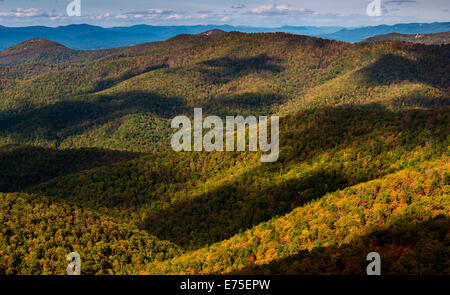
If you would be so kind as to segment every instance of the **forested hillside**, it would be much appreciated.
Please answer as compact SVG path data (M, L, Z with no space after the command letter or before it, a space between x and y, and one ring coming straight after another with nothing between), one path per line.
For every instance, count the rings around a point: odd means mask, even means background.
M0 53L0 64L6 65L24 63L36 63L53 64L69 62L78 62L101 57L110 53L110 50L87 51L73 50L55 42L39 38L35 38L21 43L15 46L5 50Z
M434 45L449 44L450 42L450 32L441 32L443 33L425 34L403 34L393 33L384 35L380 35L376 36L366 39L366 41L370 42L379 41L399 41L417 43L430 45Z
M216 32L195 35L180 35L166 41L100 51L75 51L47 41L26 43L0 53L9 63L0 67L0 191L0 274L64 274L67 252L78 251L82 257L84 274L274 273L335 274L362 274L365 270L365 254L376 250L383 256L383 272L393 274L450 274L449 214L450 98L450 45L427 45L398 42L366 42L354 44L282 33L253 34ZM170 149L171 119L179 115L193 116L194 106L203 108L204 116L255 115L280 115L280 156L276 163L260 163L260 152L174 152Z

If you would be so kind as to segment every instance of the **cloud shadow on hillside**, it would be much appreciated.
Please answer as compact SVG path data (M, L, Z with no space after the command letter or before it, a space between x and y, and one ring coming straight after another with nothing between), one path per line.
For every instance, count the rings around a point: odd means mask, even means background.
M294 208L321 197L326 194L358 183L368 181L394 171L392 169L374 170L368 165L358 166L358 173L354 173L356 166L352 169L337 166L318 167L305 174L298 172L297 177L276 184L270 179L278 179L279 171L288 167L292 160L307 161L315 156L328 151L332 151L334 147L341 145L345 148L350 137L354 142L360 139L361 145L357 148L362 152L370 152L375 159L386 147L377 146L376 141L364 145L369 135L374 133L379 139L378 129L384 128L388 137L395 131L402 135L402 145L406 151L420 145L426 145L430 138L417 135L431 131L423 124L413 124L406 122L411 119L417 122L423 122L431 114L427 111L410 111L410 117L405 122L397 113L377 111L365 111L337 108L323 110L316 124L323 129L303 129L295 130L294 126L281 134L281 152L279 162L274 164L257 166L236 177L225 182L218 187L204 194L190 197L191 199L177 203L147 218L144 228L161 239L166 239L190 249L197 248L225 239L239 232L278 215L286 214ZM296 122L294 116L288 119L282 123L292 126ZM298 142L295 138L304 138L305 144L297 146ZM436 140L445 141L445 135L438 134ZM339 125L346 116L350 118L345 125ZM259 175L259 184L252 176Z
M301 177L289 180L277 185L271 182L266 185L259 183L242 183L245 178L251 179L251 175L256 175L262 167L258 167L246 172L237 179L226 183L211 191L186 201L180 202L167 209L160 210L157 214L149 216L144 222L143 228L160 239L169 241L189 249L195 249L230 237L242 230L250 228L255 225L268 220L274 216L288 213L296 207L300 206L329 192L344 188L349 185L350 178L336 171L319 169ZM266 174L266 178L274 177L273 172Z
M449 73L449 69L445 65L449 64L448 56L443 56L439 59L432 56L419 58L416 61L402 56L391 54L384 54L372 64L356 72L356 75L361 78L367 83L372 86L383 85L388 85L405 81L417 82L424 83L437 88L446 89L450 86ZM429 74L433 72L433 76Z
M53 178L75 173L85 170L109 165L118 162L127 161L139 156L139 153L113 151L102 149L89 148L60 150L54 149L20 145L8 145L0 147L0 192L17 192L31 186L36 185L49 180Z
M185 115L192 117L194 107L203 107L206 115L257 115L264 112L271 112L271 108L286 99L274 94L248 94L224 96L219 98L195 102L188 102L182 97L167 97L149 92L132 91L108 95L95 95L85 99L75 99L59 102L16 114L0 114L0 136L10 137L19 142L41 140L63 141L67 137L81 134L87 130L104 125L130 114L152 114L160 118L168 120L180 115ZM219 112L215 112L219 108Z
M428 126L444 126L446 118L428 110L409 111L405 114L382 111L364 111L358 109L328 108L321 110L307 111L285 118L280 126L286 126L280 137L280 159L278 163L252 165L239 174L209 188L206 192L202 191L197 195L186 195L182 201L170 201L171 196L163 194L152 199L148 197L155 182L141 182L137 179L127 180L127 186L148 187L148 193L143 189L139 193L122 191L121 181L108 187L108 198L98 198L98 193L103 194L105 187L88 196L90 204L84 199L69 196L70 200L81 206L115 208L125 211L129 209L136 210L145 205L150 207L170 200L168 208L147 211L141 227L161 239L169 240L188 249L195 249L222 240L278 215L282 215L303 204L331 192L394 172L395 168L385 167L381 169L376 165L368 164L363 160L357 162L356 153L352 159L346 159L346 163L356 163L347 166L340 163L336 149L345 150L356 141L355 150L367 155L362 159L371 158L383 162L379 155L392 149L393 142L382 146L381 138L395 138L394 133L401 137L396 146L396 152L400 157L419 146L424 146L434 142L445 143L446 134L442 132L433 133L434 129ZM92 184L70 179L59 179L57 189L51 186L39 188L36 193L42 192L60 198L64 198L66 186L76 187L91 186ZM121 173L138 174L142 172L135 166L130 166L127 171L117 167L98 171L97 175L107 174L114 178L120 179ZM317 155L330 156L334 159L331 166L306 164ZM172 178L164 179L156 176L148 179L170 186L174 184ZM288 168L301 162L305 163L307 170L300 170L302 166L292 170ZM287 173L291 176L281 181L279 176ZM172 175L179 171L168 171L163 175ZM250 159L253 155L244 155ZM185 172L188 179L190 172ZM374 141L369 139L375 135ZM436 145L439 149L443 144Z
M240 58L238 57L223 57L202 62L197 66L197 70L203 75L204 79L210 83L223 84L228 82L238 77L244 76L253 73L279 73L285 69L281 65L280 67L281 60L263 54L253 57Z
M21 142L35 138L43 138L47 140L62 140L70 136L79 134L94 126L99 126L115 120L129 114L142 113L150 113L166 119L172 118L176 115L185 111L185 103L183 99L176 97L163 97L154 93L138 92L130 92L128 93L120 93L113 96L97 96L90 99L82 100L74 100L62 101L18 114L2 114L0 122L0 133L6 136L17 137Z

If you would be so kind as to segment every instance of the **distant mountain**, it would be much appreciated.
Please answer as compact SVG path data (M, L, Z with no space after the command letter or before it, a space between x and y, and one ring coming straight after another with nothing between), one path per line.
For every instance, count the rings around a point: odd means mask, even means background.
M98 58L110 53L110 50L84 51L71 49L64 46L59 43L40 38L35 38L20 43L12 47L0 52L0 65L28 63L44 63L48 64L66 62L77 62Z
M123 32L90 25L71 25L54 28L40 26L12 28L10 27L0 27L0 49L4 49L15 45L26 40L36 38L40 38L52 40L70 48L77 49L93 49L110 48L131 45L139 43L143 43L149 41L158 40L158 38L153 36L142 36L138 34L134 34L129 32Z
M250 32L284 32L303 35L318 36L323 34L327 34L339 31L343 27L297 27L265 28L249 27L241 26L237 27L226 25L217 26L213 25L179 26L161 26L139 25L128 27L121 27L103 28L101 27L84 24L82 25L72 25L56 27L57 28L39 26L23 27L6 27L0 26L0 50L8 48L26 40L37 38L41 38L55 41L73 49L98 49L128 46L155 41L162 41L181 34L199 34L203 32L216 29L228 32L233 31Z
M394 33L372 37L365 40L368 42L383 41L399 41L431 45L450 44L450 32L442 32L444 33L426 34L402 34Z
M335 32L328 34L322 35L323 38L336 40L350 42L359 42L374 36L387 34L391 33L412 34L425 34L445 32L450 31L450 22L443 23L428 23L430 24L422 23L400 24L390 26L386 25L375 26L358 28L352 29L345 29Z
M222 30L217 29L213 29L213 30L206 31L199 34L199 35L211 37L220 37L228 33Z
M83 50L112 48L128 46L149 42L166 40L181 34L199 34L206 31L219 30L226 32L237 31L248 33L275 32L282 32L300 35L305 35L350 42L359 42L374 36L392 33L415 34L436 33L450 31L450 23L443 23L417 24L402 24L391 26L384 25L372 27L352 28L333 27L287 26L273 28L238 26L223 25L165 26L138 25L129 27L118 27L106 28L84 24L55 27L34 26L28 27L8 27L0 26L0 50L8 48L26 40L37 38L52 40L70 48Z
M86 50L78 50L69 48L59 43L41 38L34 38L22 42L10 48L0 51L0 65L14 65L34 63L38 63L48 65L52 64L73 63L81 63L93 60L110 55L109 59L117 55L120 57L129 56L133 56L137 54L141 54L155 46L165 42L148 42L137 45L125 47L120 47L108 49ZM214 29L197 34L181 34L168 39L166 44L184 44L180 46L189 46L203 42L214 40L227 34L227 32L218 29Z

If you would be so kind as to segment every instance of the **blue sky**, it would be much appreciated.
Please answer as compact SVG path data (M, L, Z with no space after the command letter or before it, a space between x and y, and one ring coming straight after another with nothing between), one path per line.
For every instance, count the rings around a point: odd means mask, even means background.
M54 26L72 24L85 23L107 27L116 26L126 26L139 24L164 25L223 24L253 26L276 27L287 25L300 26L306 25L319 26L358 26L418 22L450 21L450 0L381 0L382 6L382 15L375 17L367 15L366 8L372 0L272 0L192 0L188 1L172 0L157 1L149 0L81 0L81 16L67 16L66 7L73 0L0 0L0 25L9 26L22 26L39 25Z

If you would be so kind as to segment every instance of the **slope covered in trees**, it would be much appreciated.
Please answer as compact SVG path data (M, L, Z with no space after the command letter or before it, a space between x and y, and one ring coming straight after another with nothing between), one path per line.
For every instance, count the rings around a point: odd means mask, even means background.
M404 34L392 33L384 35L380 35L376 36L366 39L366 41L370 42L379 41L397 41L417 43L429 45L433 45L448 44L450 43L450 32L441 32L443 33L425 34Z
M149 273L240 273L291 274L364 274L365 270L367 253L377 250L383 258L383 273L388 274L448 274L448 259L450 254L449 235L450 224L448 217L450 205L448 196L450 192L449 171L449 162L437 162L425 162L414 169L406 169L383 178L358 185L326 195L320 199L298 208L286 215L261 224L224 241L199 250L182 255L166 262L151 264L146 268Z
M36 195L16 194L6 194L0 193L0 221L3 225L0 229L0 274L64 274L67 266L66 257L69 252L76 251L82 256L82 274L131 274L136 273L152 260L156 259L165 260L181 253L179 247L166 241L160 241L154 237L125 223L120 223L106 216L63 202L56 202Z
M0 64L5 65L10 65L22 63L36 63L53 64L73 62L82 62L91 59L96 59L111 53L111 50L83 51L70 49L58 43L39 38L35 38L23 42L5 50L0 52Z
M449 143L446 132L450 123L448 110L410 111L403 113L394 113L379 111L366 111L338 108L331 108L299 113L281 120L280 147L280 158L275 164L260 164L258 154L222 153L177 153L169 152L146 156L132 161L58 178L31 188L31 192L63 198L89 208L106 209L114 216L132 216L136 223L158 237L169 240L189 248L195 248L220 240L280 214L285 214L297 206L335 190L376 178L427 160L439 158L446 154Z
M10 79L14 76L11 66L0 80L4 86L0 94L0 142L11 144L37 144L42 146L69 148L91 147L149 152L166 148L162 143L167 136L169 119L181 114L192 115L192 107L203 107L205 112L216 115L291 113L304 109L326 105L351 105L395 109L449 105L449 46L430 46L390 43L370 43L352 44L285 34L245 34L235 32L217 37L210 37L203 35L182 35L167 41L116 49L114 53L99 60L75 65L67 65L63 68L43 69L47 72L28 79Z
M280 33L256 34L214 32L210 34L181 35L165 41L89 53L97 58L78 59L75 53L66 60L18 60L16 65L0 66L0 193L0 273L64 273L67 253L75 250L81 254L87 274L156 273L360 273L365 270L364 254L376 250L383 254L386 273L448 273L449 193L450 45L434 46L395 42L367 42L354 44ZM193 107L202 107L205 115L280 115L280 157L276 163L260 163L260 152L176 153L170 150L171 118L180 115L193 116Z

